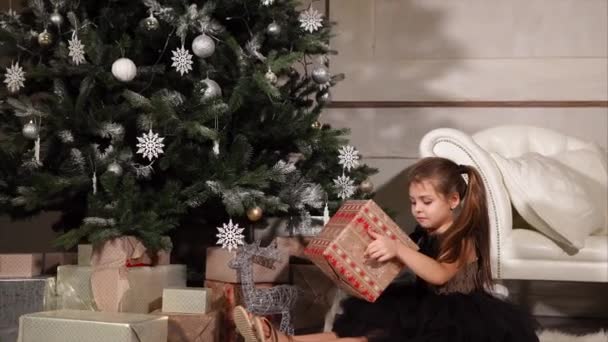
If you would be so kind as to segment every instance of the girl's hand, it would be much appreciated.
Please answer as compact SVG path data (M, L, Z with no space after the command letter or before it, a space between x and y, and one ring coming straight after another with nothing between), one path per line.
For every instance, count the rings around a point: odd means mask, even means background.
M365 251L364 256L373 258L380 262L384 262L396 257L398 248L396 239L395 241L383 235L377 233L369 229L368 233L374 240L368 246Z

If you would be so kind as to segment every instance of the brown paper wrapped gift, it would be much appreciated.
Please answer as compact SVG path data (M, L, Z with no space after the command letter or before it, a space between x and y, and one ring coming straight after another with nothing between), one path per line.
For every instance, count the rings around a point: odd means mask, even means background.
M205 314L187 314L169 313L157 311L152 314L159 315L168 316L168 337L167 342L220 342L220 338L221 316L219 311L212 311Z
M235 257L235 252L231 252L220 247L207 247L205 279L229 283L237 283L237 277L236 270L229 268L227 263ZM253 265L253 272L254 282L259 283L287 283L289 279L289 258L286 257L275 263L273 269L260 265L254 262Z
M43 253L24 253L22 254L0 254L0 277L4 278L21 277L32 277L40 275L42 273L43 263Z
M371 200L351 200L345 202L324 228L321 233L310 242L305 252L314 263L341 288L352 295L371 302L375 301L385 289L403 269L404 265L396 259L382 263L364 257L364 252L372 239L368 233L370 229L389 238L400 241L409 247L418 250L417 245Z
M334 296L337 290L337 286L315 265L291 265L291 269L293 284L298 287L301 291L297 301L294 316L294 325L296 330L305 330L309 332L316 331L322 331L325 321L325 316L331 307Z
M93 272L91 276L91 284L94 298L98 309L102 311L111 311L115 312L119 311L120 300L129 289L129 282L126 276L127 266L150 266L159 265L159 262L167 263L169 252L156 254L153 254L146 250L141 241L132 236L123 236L125 237L116 238L93 246L93 253L91 257L91 264L93 268Z
M235 331L235 325L232 316L233 309L238 305L244 305L241 290L242 285L233 283L228 283L210 280L206 280L204 286L207 288L211 289L211 309L220 311L222 320L221 325L220 340L223 342L234 342L238 341L238 335ZM273 286L273 284L257 283L256 288L268 288Z
M21 316L20 321L18 342L145 342L167 342L168 319L166 316L161 316L138 314L99 312L71 310L59 310L34 313Z

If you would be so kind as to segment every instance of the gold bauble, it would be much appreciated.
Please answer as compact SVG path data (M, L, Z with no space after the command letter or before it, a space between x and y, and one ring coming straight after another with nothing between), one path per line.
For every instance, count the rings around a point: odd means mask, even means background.
M38 39L39 45L46 47L52 44L53 40L51 33L50 33L45 29L43 32L38 35Z
M263 210L260 207L256 206L249 209L248 209L247 213L247 217L252 221L257 221L261 219L263 214Z
M374 186L372 182L368 179L367 179L363 181L362 181L359 186L360 190L365 193L369 193L373 192L374 188Z
M311 127L315 129L319 129L323 126L322 125L319 121L315 121L311 126L313 126Z

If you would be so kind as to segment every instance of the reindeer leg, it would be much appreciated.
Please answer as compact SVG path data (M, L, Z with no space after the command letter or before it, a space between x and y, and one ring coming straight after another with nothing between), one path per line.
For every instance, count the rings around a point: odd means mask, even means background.
M294 335L294 329L291 318L291 314L289 310L288 310L281 312L281 317L280 330L287 335L292 336Z

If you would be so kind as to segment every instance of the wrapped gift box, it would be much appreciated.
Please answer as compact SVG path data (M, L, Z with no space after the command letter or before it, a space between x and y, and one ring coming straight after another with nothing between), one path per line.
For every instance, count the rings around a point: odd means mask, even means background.
M292 265L291 269L293 284L299 288L301 292L296 305L294 316L294 325L296 330L308 333L323 331L326 313L330 310L337 288L333 281L324 274L319 268L314 265Z
M169 313L201 314L204 314L210 311L211 290L207 288L181 287L171 287L169 288L164 288L162 300L162 311Z
M93 249L92 244L79 244L77 247L77 264L80 266L91 266L91 258L93 251Z
M20 318L19 335L18 342L152 342L166 342L168 333L168 318L164 316L124 313L117 313L69 310L60 310L35 313L25 315Z
M152 313L156 315L163 315L168 316L168 338L167 342L220 342L220 330L221 316L219 311L212 311L205 314L182 314L162 312L157 312Z
M126 277L128 288L121 297L115 300L119 303L118 312L147 313L161 308L162 302L162 295L164 287L186 287L186 265L164 265L162 266L125 268L122 276ZM99 309L92 291L91 278L93 271L92 266L74 266L70 265L58 267L57 284L57 292L60 299L60 307L64 309L93 310ZM108 289L108 296L116 295L120 292L114 291L116 279L106 278L106 283L102 282L100 291L104 291L106 285Z
M5 330L6 335L8 330L16 331L18 327L18 320L21 315L40 311L52 308L50 299L53 294L54 278L36 277L38 278L12 278L0 279L0 329Z
M156 253L144 253L140 256L138 256L133 260L127 261L130 263L146 265L166 265L170 264L170 251L160 250ZM92 266L92 257L95 250L99 250L103 248L104 244L102 244L94 249L93 244L78 244L77 262L79 266ZM135 242L131 242L132 238L126 237L125 239L131 240L129 243L137 243Z
M238 283L236 270L229 268L227 263L235 257L235 253L219 247L207 247L205 279L228 283ZM254 262L253 267L254 282L259 283L287 283L289 279L289 259L287 255L280 261L275 263L273 268L269 268L258 264Z
M392 260L382 263L364 257L364 252L372 239L368 233L370 229L389 238L400 241L407 246L417 250L417 245L371 200L352 200L345 202L320 233L309 244L305 250L306 255L329 277L346 292L352 295L369 301L374 302L384 290L402 270L404 265L397 260Z
M220 341L225 342L236 342L238 337L235 331L235 325L232 316L233 309L238 305L244 305L242 294L241 284L219 282L221 281L205 280L205 287L211 289L211 310L218 310L221 314L221 322ZM256 288L268 288L273 286L273 284L257 283Z
M42 272L43 266L43 253L24 253L22 254L0 254L0 278L29 277L39 276Z

